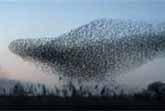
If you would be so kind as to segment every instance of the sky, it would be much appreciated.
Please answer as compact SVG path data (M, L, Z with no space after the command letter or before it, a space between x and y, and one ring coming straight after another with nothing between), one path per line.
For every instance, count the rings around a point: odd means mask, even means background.
M126 19L141 20L154 23L161 22L165 20L164 10L165 10L165 0L0 0L0 66L3 71L0 72L6 72L4 77L25 80L51 81L49 76L45 75L45 73L39 70L34 66L30 63L24 62L23 60L9 52L8 47L9 43L13 40L20 38L31 38L52 37L56 37L63 33L71 30L89 22L96 19L103 18L119 18ZM164 59L162 60L158 60L155 64L155 62L150 63L149 65L145 66L146 68L139 69L141 73L139 74L135 74L134 76L130 75L127 79L132 80L140 75L142 79L144 74L145 73L149 73L153 70L159 70L157 75L159 75L158 80L161 78L161 74L165 73L162 66L165 65ZM43 76L38 77L42 73ZM152 72L149 76L153 76Z
M50 37L59 35L83 24L85 24L95 19L107 17L105 18L120 18L137 19L149 21L160 21L165 19L164 12L165 3L161 0L104 0L0 0L0 38L1 44L5 45L14 39L19 38L26 38L30 37L34 38L41 37L50 36Z

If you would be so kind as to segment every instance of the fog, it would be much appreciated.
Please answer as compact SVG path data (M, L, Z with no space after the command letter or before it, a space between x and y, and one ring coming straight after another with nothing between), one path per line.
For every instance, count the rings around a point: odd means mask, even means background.
M38 83L43 83L49 85L58 85L60 84L58 80L58 76L56 76L49 71L42 71L41 68L34 64L30 62L25 61L17 56L13 54L7 49L6 48L3 52L1 49L1 55L0 62L1 60L0 67L0 78L7 78L13 80L17 80L29 82Z
M58 85L58 86L61 84L58 78L57 74L52 74L51 71L42 71L40 67L35 65L35 63L31 62L25 61L19 57L13 54L8 50L7 49L3 51L1 51L1 55L0 62L1 60L0 69L0 78L5 78L17 80L34 82L35 83L43 83L51 86ZM150 83L156 81L165 81L165 68L164 70L165 62L165 58L158 58L148 63L143 65L140 67L134 70L133 70L126 74L121 74L118 78L117 76L117 80L120 84L128 86L132 88L138 87L139 88L144 88Z
M144 88L149 84L156 81L160 81L165 82L165 68L164 70L165 62L165 58L158 58L145 64L140 67L125 74L121 74L118 78L118 81L122 84L128 85L129 87L133 88L135 87L140 88Z

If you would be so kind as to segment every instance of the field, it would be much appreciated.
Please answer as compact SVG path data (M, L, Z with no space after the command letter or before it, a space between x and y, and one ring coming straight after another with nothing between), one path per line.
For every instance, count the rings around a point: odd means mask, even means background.
M3 96L1 97L0 98L0 109L20 109L40 109L44 110L49 109L119 109L125 109L129 110L140 109L163 109L165 108L165 100L158 100L156 99L151 101L142 99L140 100L134 100L122 98L116 98L116 99L108 97L89 97L87 98L83 97L79 97L63 98L52 96L38 96L34 97L22 96Z

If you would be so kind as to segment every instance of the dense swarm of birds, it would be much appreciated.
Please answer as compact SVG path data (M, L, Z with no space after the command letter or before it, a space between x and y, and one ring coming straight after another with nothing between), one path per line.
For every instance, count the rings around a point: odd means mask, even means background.
M60 73L62 75L67 76L73 78L85 78L85 80L89 80L99 78L97 79L105 78L107 75L112 78L117 75L126 72L143 64L151 60L160 55L165 49L165 28L159 24L157 25L150 24L145 22L128 20L112 19L98 19L100 20L95 20L89 23L67 33L65 33L58 37L54 38L29 39L19 39L14 41L9 45L9 49L14 53L20 56L25 59L28 59L38 61L45 63L49 66L55 71Z

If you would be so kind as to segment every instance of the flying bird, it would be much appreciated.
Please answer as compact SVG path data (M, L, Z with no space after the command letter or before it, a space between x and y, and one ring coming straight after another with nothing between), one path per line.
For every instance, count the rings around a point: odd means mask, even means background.
M162 24L154 24L148 23L141 21L125 20L119 19L108 19L105 18L101 19L95 20L85 25L78 27L78 28L54 38L27 39L19 39L15 40L10 43L9 48L13 53L25 59L31 60L38 61L45 63L52 68L52 70L56 71L65 76L72 78L82 78L86 79L101 78L108 76L113 77L122 73L124 73L139 67L144 64L158 57L165 52L165 29Z

